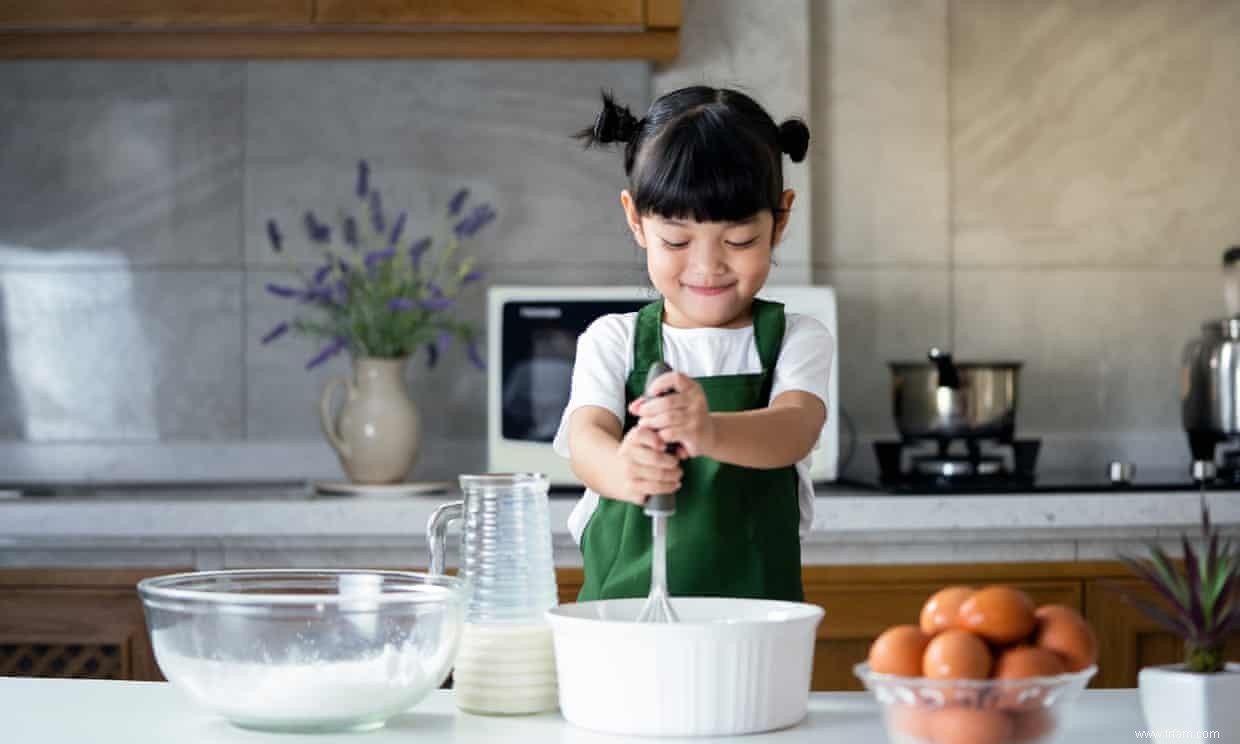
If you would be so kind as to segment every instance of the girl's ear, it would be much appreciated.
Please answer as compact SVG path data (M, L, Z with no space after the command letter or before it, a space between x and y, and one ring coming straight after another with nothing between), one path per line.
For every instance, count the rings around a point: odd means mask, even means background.
M646 245L642 228L641 216L638 212L630 192L626 189L621 192L621 202L625 212L626 220L635 240L639 246L645 249Z
M791 208L795 198L795 192L791 189L787 189L782 192L780 200L780 212L776 215L773 228L772 246L779 243L790 218Z

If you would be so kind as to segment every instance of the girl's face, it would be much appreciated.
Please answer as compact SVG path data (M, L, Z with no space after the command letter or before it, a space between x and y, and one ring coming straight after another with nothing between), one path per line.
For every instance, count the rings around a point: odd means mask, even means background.
M676 327L742 327L750 322L752 301L765 282L770 270L772 253L786 225L794 194L791 190L784 191L781 200L782 211L778 219L767 209L739 222L699 222L689 219L669 219L656 215L639 215L627 189L621 197L631 231L646 254L648 273L655 287L665 299L666 323Z

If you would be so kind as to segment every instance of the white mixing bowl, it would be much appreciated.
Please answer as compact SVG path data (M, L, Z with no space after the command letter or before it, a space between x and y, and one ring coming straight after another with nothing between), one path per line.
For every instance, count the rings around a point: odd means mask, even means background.
M682 622L674 624L639 624L634 621L645 599L608 600L564 605L548 610L547 617L553 631L561 710L567 721L584 728L615 734L653 736L733 735L765 731L795 725L807 714L816 629L825 611L816 605L778 601L717 598L675 597L671 601Z

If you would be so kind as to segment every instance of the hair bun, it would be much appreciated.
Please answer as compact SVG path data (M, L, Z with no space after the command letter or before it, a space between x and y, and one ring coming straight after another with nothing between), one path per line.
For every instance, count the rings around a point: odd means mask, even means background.
M639 126L639 122L628 108L616 104L609 93L603 93L603 107L597 117L591 134L594 141L603 144L614 142L627 142L631 141Z
M793 162L801 162L805 157L808 147L810 136L808 128L804 122L799 119L788 119L778 126L780 150L788 155Z

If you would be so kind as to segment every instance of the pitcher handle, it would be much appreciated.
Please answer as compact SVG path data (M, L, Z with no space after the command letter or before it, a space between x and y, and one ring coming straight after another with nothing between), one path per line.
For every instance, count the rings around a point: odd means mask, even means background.
M339 435L331 408L331 402L334 391L337 386L343 386L348 390L351 386L351 380L344 377L335 377L327 382L320 399L320 421L322 430L331 444L342 457L347 460L351 457L351 447Z
M427 523L426 532L431 555L430 574L444 574L446 543L446 533L450 523L463 518L464 502L459 500L441 505L432 514Z

